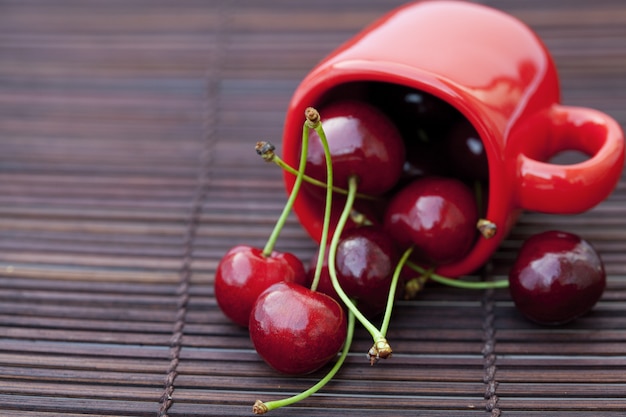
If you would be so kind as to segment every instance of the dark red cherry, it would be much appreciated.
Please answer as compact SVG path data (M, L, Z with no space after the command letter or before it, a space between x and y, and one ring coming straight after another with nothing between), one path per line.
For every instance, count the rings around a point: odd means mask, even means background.
M455 174L463 179L470 180L479 180L484 181L488 180L489 173L487 156L483 142L474 127L465 118L458 123L449 131L444 140L444 146L446 150L446 154L450 159L450 166L454 167Z
M520 249L516 260L509 273L510 294L518 310L529 319L541 324L561 324L566 323L590 311L602 295L606 285L606 276L602 260L590 243L571 233L556 231L548 231L533 236L526 240Z
M398 259L395 244L391 236L380 228L365 226L345 231L342 235L337 248L336 259L336 268L339 282L346 293L352 298L356 299L359 309L366 309L370 316L383 312L385 308L392 278Z
M373 226L361 226L344 231L339 241L335 258L337 276L340 286L349 297L356 300L359 310L366 316L371 317L382 313L385 309L391 282L398 259L395 243L391 237L379 227ZM332 297L341 304L343 303L333 287L328 268L328 246L327 248L317 290ZM308 274L310 283L312 281L317 260L317 255L311 260ZM401 289L403 285L399 284L397 289Z
M319 109L324 129L328 142L332 159L334 185L347 190L349 177L356 175L359 179L358 191L362 193L374 195L382 194L393 187L401 176L405 154L403 140L399 132L392 122L378 109L362 101L347 100L333 102ZM312 130L310 139L306 170L307 174L321 181L326 182L327 167L324 151L318 135Z
M270 287L259 296L250 314L249 327L250 336L255 349L265 362L277 371L287 374L305 374L317 370L336 357L345 340L347 331L347 320L342 306L329 296L293 283L281 282Z
M428 140L430 133L437 132L442 128L446 128L459 116L459 112L448 103L428 93L409 87L397 84L383 83L371 83L369 87L370 93L369 101L373 103L384 111L399 126L404 136L411 142L419 137Z
M295 255L288 253L273 252L270 256L263 256L263 250L245 245L238 245L229 250L219 263L216 271L214 287L215 295L218 305L224 314L235 323L244 326L248 326L250 311L258 296L271 285L283 281L304 284L306 280L306 273L302 263Z
M426 177L414 181L399 191L391 198L385 214L384 223L385 228L401 247L415 246L417 254L436 265L446 264L459 260L469 251L475 239L478 216L475 198L471 190L457 179L440 177Z
M445 153L439 143L435 142L422 142L418 140L414 140L406 143L405 147L407 153L404 168L403 177L407 177L413 179L420 177L435 175L445 176L450 172L449 161L445 160Z

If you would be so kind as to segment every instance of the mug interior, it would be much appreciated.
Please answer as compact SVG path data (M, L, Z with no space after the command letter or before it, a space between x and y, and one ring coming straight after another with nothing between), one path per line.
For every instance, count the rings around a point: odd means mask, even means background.
M320 97L320 101L315 105L322 111L326 103L344 99L364 101L382 111L398 128L404 140L406 149L405 180L418 175L423 171L423 175L438 175L455 177L474 186L475 181L487 182L489 174L488 163L484 144L479 134L468 119L455 107L442 99L426 92L409 86L380 81L356 81L340 84L330 89Z
M387 116L399 130L403 138L405 147L405 160L402 175L397 185L387 193L382 200L387 201L398 190L421 177L430 176L450 177L458 179L475 193L480 218L484 218L489 204L489 165L483 140L472 124L459 110L449 103L431 94L413 87L384 81L367 81L344 82L327 89L314 103L324 121L324 105L341 100L354 100L363 101L377 108ZM368 201L363 201L356 209L360 208L369 216L381 216L375 219L382 222L385 206L370 207ZM478 230L475 241L479 240Z

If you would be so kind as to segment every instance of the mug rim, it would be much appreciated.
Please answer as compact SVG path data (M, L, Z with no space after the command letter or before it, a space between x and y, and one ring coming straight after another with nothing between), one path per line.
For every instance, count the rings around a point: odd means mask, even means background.
M515 222L521 210L513 206L512 187L506 187L509 172L504 167L504 152L501 145L496 139L495 127L483 122L490 119L479 111L480 106L473 105L475 98L453 82L442 77L409 66L382 61L375 62L369 61L351 60L314 70L301 84L291 101L288 114L302 115L307 107L315 107L322 103L325 95L344 84L356 82L385 82L409 87L432 95L454 107L473 125L479 135L487 154L488 172L488 188L485 218L496 224L498 228L496 235L490 238L486 238L479 234L471 249L460 261L438 267L438 273L456 276L478 269L497 247ZM298 123L286 120L284 143L289 143L288 136L301 130L300 118ZM298 204L297 217L303 220L307 217L312 217L313 210L305 204ZM293 176L286 174L284 178L289 190L293 182ZM286 146L285 156L298 154ZM313 236L312 225L304 228ZM297 198L312 198L304 193ZM492 198L493 193L499 194L499 199Z

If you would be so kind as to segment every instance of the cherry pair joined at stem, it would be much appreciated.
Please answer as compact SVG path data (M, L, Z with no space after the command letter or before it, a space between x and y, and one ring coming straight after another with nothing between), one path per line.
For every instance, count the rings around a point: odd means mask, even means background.
M251 311L254 303L260 294L273 284L284 281L304 284L306 280L305 270L300 260L292 254L278 252L274 250L277 239L290 213L300 188L303 181L308 145L308 128L303 128L301 163L295 180L293 189L273 230L263 250L245 245L239 245L229 250L220 261L216 270L214 287L216 300L223 313L236 324L247 327ZM269 148L261 149L257 144L257 152L274 152Z
M336 300L315 291L315 283L310 290L304 287L306 276L303 265L293 254L274 252L274 245L292 207L303 180L308 144L309 131L311 127L311 116L303 126L301 162L291 194L263 250L241 245L230 250L221 260L216 272L215 285L215 295L221 310L235 323L248 327L252 341L257 351L269 365L284 373L306 373L314 371L334 357L345 340L346 317ZM295 349L287 339L289 335L295 340L308 341L298 355L274 355L282 349ZM273 152L272 148L260 146L256 150L262 154ZM328 176L329 201L332 191L332 175ZM328 232L329 224L325 221L324 232ZM305 334L297 333L303 328L307 330ZM280 310L288 305L292 307L286 310Z
M334 308L339 305L328 296L314 292L318 287L325 256L333 189L333 165L326 137L316 113L307 112L307 118L310 123L305 125L305 129L310 128L315 129L323 148L327 167L326 175L327 193L324 226L311 286L312 290L300 289L290 283L278 283L269 288L261 294L254 305L250 316L249 327L253 343L259 354L274 368L287 373L310 372L322 366L336 354L336 342L342 339L333 336L341 333L342 326L343 310ZM348 200L333 236L328 254L329 272L334 290L349 309L348 329L344 336L345 343L342 354L327 376L312 388L294 397L269 403L257 402L253 408L254 413L263 413L271 409L293 403L311 394L328 382L337 371L345 359L351 342L355 316L359 319L373 335L375 343L368 354L373 360L391 355L391 350L384 337L384 333L375 328L359 311L337 281L334 258L337 250L337 243L341 234L342 222L349 215L356 192L356 176L351 174L349 180ZM336 327L335 331L324 332L322 337L315 339L315 346L311 346L310 333L320 334L318 326L313 333L309 327L320 321L325 322L325 328ZM285 366L285 357L299 357L298 363L305 362L312 347L316 357L309 357L306 368ZM390 295L399 274L395 272L391 285ZM392 296L387 304L387 312L391 313ZM388 326L389 314L385 314L384 328ZM332 340L325 340L326 336L331 334Z

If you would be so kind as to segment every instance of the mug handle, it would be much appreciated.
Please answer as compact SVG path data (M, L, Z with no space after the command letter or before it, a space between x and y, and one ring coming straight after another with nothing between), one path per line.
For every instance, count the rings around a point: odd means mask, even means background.
M529 130L542 137L541 140L523 140L522 150L517 157L516 171L518 190L517 194L519 206L524 209L548 213L571 214L583 212L595 206L608 197L620 179L624 165L624 135L618 123L608 115L593 109L555 104L540 117L532 122L534 126ZM589 155L589 159L575 164L562 165L545 162L558 153L566 150L575 150Z

